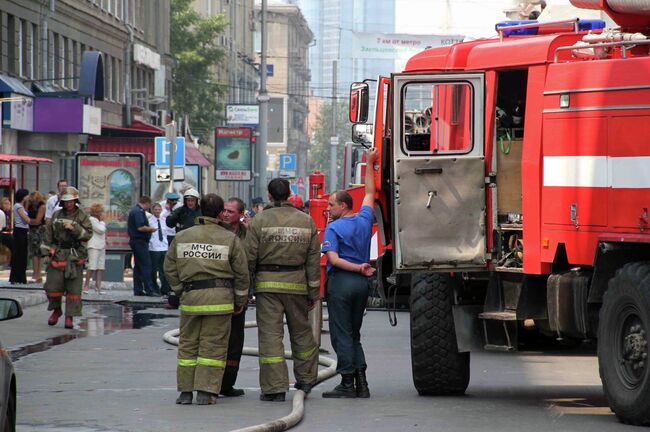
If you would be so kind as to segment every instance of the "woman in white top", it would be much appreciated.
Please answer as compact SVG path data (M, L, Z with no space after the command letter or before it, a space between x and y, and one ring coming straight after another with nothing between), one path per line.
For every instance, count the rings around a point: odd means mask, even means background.
M95 273L96 292L102 295L101 286L102 276L105 265L106 239L105 240L106 226L103 217L104 208L102 204L96 203L91 206L89 212L93 230L93 235L87 244L88 256L88 266L86 274L86 279L83 290L84 293L88 293L93 271Z
M26 189L18 189L15 194L14 199L13 215L14 229L13 233L14 241L14 247L12 251L11 264L11 268L9 280L10 284L27 284L26 276L27 258L28 235L30 219L27 213L26 208L28 204L28 199L29 191Z

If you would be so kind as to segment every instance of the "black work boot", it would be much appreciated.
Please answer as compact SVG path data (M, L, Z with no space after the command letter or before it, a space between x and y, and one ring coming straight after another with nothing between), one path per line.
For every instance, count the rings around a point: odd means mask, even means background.
M238 397L242 396L246 393L243 389L239 389L232 387L228 389L221 389L220 394L226 397Z
M260 394L260 400L262 401L277 402L284 402L285 400L285 394L283 391L282 393L278 393Z
M192 404L193 394L192 392L181 392L179 396L176 400L176 404L187 405L188 405Z
M370 394L368 384L366 377L366 369L356 369L354 378L355 380L355 384L356 396L359 398L369 398Z
M354 385L354 374L342 374L341 383L335 387L332 391L322 393L323 398L356 398L356 391Z
M197 394L197 405L209 405L216 404L217 402L217 395L215 394L209 393L211 392L198 391Z

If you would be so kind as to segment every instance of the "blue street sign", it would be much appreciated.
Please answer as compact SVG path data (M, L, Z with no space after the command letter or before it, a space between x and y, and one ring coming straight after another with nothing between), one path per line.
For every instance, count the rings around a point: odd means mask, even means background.
M293 195L298 195L299 193L299 188L297 184L290 184L290 188Z
M273 77L274 75L274 65L272 64L267 64L266 67L267 73L267 77Z
M279 167L281 171L297 171L297 154L280 154L279 157L280 166Z
M155 137L155 166L159 168L169 168L170 166L171 154L170 156L171 148L170 150L171 145L166 141L166 137ZM185 137L176 137L176 143L174 157L174 167L181 167L185 166Z

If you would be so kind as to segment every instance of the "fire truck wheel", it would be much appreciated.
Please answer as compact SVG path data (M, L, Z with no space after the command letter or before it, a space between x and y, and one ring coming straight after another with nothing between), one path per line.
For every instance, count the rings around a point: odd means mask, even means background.
M648 331L650 331L650 262L638 262L628 264L621 268L611 280L604 296L600 315L598 337L598 348L599 370L605 394L612 410L622 422L635 425L650 425L650 365L648 365Z
M450 395L463 394L469 384L470 368L470 352L458 353L452 307L453 292L452 281L449 275L434 273L420 273L414 275L412 279L411 300L411 344L412 370L415 387L420 395Z

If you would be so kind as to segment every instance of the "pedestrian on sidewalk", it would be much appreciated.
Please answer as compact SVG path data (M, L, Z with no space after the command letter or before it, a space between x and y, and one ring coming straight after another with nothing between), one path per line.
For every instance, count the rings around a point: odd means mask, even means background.
M134 262L133 277L133 290L134 296L153 296L160 295L156 291L153 285L151 275L152 269L151 258L149 252L149 243L152 233L158 231L156 227L149 226L149 221L146 212L151 208L151 197L142 195L139 201L129 212L127 226L130 247L133 253Z
M367 153L366 163L365 194L359 214L354 214L352 197L345 191L338 191L330 195L328 204L329 216L333 221L327 225L323 240L322 251L327 256L327 284L326 297L329 315L329 325L331 341L337 356L337 373L341 374L342 382L331 391L322 393L324 398L350 398L359 397L366 398L370 396L366 375L367 366L363 349L360 340L360 332L371 283L369 277L376 271L369 264L375 194L374 166L377 159L376 149L370 149Z
M101 287L102 278L105 267L106 243L106 226L103 220L104 206L100 203L96 203L91 206L89 210L92 227L92 238L87 242L88 256L88 265L86 275L86 279L83 292L88 294L93 273L95 273L95 287L97 294L103 294Z
M285 179L275 178L268 185L269 199L273 202L253 218L246 236L247 254L250 272L255 275L256 313L258 330L261 396L259 400L273 402L284 402L289 383L283 342L284 328L283 319L285 315L290 336L296 389L309 393L316 383L318 370L318 349L308 319L308 312L320 298L320 241L313 219L287 202L291 192L289 182Z
M65 328L73 329L73 316L82 316L82 303L81 299L83 279L83 265L87 259L87 248L81 243L88 241L92 236L93 228L89 217L79 206L79 194L77 188L69 187L64 190L60 200L63 208L54 213L51 220L46 229L43 243L41 247L43 256L49 256L50 261L48 268L45 289L49 302L48 308L52 313L48 321L49 326L56 325L62 313L61 307L62 297L66 295Z
M11 252L13 249L12 222L12 210L11 201L6 197L2 197L0 200L0 242L6 249L2 250L2 254L7 256L9 262L11 257Z
M164 296L169 295L170 287L166 279L164 271L164 262L168 247L167 238L164 234L163 230L164 222L161 217L162 207L159 203L154 203L151 208L151 213L149 216L149 225L158 229L152 235L149 242L149 253L151 258L152 266L151 278L154 290ZM158 277L160 277L160 286L158 283Z
M27 213L30 218L28 237L28 253L32 260L32 278L29 283L42 283L41 268L41 246L45 230L45 216L46 204L43 196L39 191L34 191L29 196L29 203Z
M197 390L197 405L215 404L221 388L223 374L226 363L232 314L242 314L246 304L249 285L249 277L244 249L239 240L229 229L228 225L217 219L224 206L223 199L215 194L207 194L201 201L203 216L199 216L195 226L177 234L173 247L167 254L165 260L165 270L168 281L181 301L180 309L181 315L177 367L177 384L180 394L175 403L184 405L192 403L193 392Z
M165 201L160 204L164 206L161 215L161 220L163 228L163 235L165 235L167 239L168 245L172 245L171 244L176 234L176 227L169 227L166 222L168 217L173 211L182 206L179 202L180 196L177 192L167 192L164 197L165 197Z
M45 217L46 223L50 222L55 211L60 210L60 200L63 193L68 186L68 180L62 179L57 182L57 187L58 193L48 198L46 205Z
M238 374L240 362L243 351L245 332L245 323L247 304L246 302L242 313L232 315L231 324L231 330L228 345L227 361L222 383L220 394L229 397L234 397L243 396L245 393L243 389L234 388ZM228 225L230 229L241 241L244 246L247 229L243 222L245 219L245 204L241 199L234 197L230 197L224 204L224 210L221 212L220 219Z
M29 203L29 191L26 189L18 189L14 195L13 218L14 223L13 228L14 247L12 251L11 262L11 267L9 281L12 284L27 284L26 274L28 251L28 235L30 219L26 209Z

